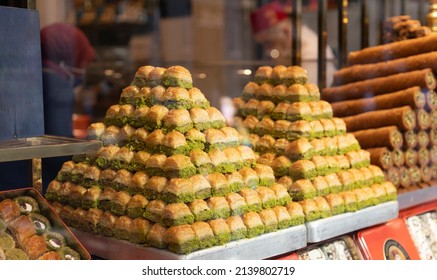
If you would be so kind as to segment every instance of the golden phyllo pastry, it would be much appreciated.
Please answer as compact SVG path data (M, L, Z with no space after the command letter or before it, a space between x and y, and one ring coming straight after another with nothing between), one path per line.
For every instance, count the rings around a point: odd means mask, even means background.
M121 96L120 94L119 104L123 105L126 104L136 105L135 102L135 96L137 96L140 89L138 86L134 85L130 85L122 89Z
M98 233L104 236L108 236L109 237L113 236L113 230L117 217L108 211L106 211L101 215L100 219L97 224L96 228Z
M311 143L306 138L302 138L294 141L290 142L285 151L286 154L292 161L296 161L302 159L309 159L313 156L313 152L315 149Z
M270 118L264 118L256 124L255 132L261 136L268 134L270 134L270 135L275 133L275 122Z
M185 137L190 151L196 149L205 150L206 138L205 134L200 131L196 129L192 129L185 133Z
M216 244L218 245L222 245L228 243L231 239L231 233L229 227L226 222L225 219L219 218L220 219L216 219L208 221L208 223L210 226L214 234L216 240Z
M102 135L106 128L106 125L102 122L97 122L89 125L87 129L87 138L93 140L100 140Z
M126 147L121 147L114 155L111 161L111 166L109 167L115 170L125 169L129 169L131 160L133 159L134 153L133 151Z
M19 205L14 201L10 199L7 198L1 201L0 202L0 218L6 222L9 222L14 219L18 217L21 213Z
M150 176L161 176L165 175L164 170L164 164L168 157L163 154L152 154L147 160L145 164L145 172Z
M169 203L178 202L185 202L185 203L193 201L195 196L194 187L192 183L189 179L179 178L173 178L169 180L168 185L165 185L161 195L162 199Z
M199 247L199 243L196 235L191 226L192 225L181 225L177 226L171 227L165 232L164 239L168 245L168 249L173 252L179 254L187 254L198 249Z
M145 149L145 145L147 141L146 139L147 139L148 134L147 130L142 127L136 129L132 135L129 142L125 145L135 151L141 151Z
M299 201L314 197L318 194L312 183L309 179L300 179L296 181L288 188L288 192L292 198L293 201Z
M172 226L186 224L191 224L195 221L195 217L194 216L187 205L183 203L171 203L166 206L162 213L161 219L160 222L161 223L166 226Z
M320 91L318 85L313 83L307 83L304 85L308 92L311 100L315 101L320 100Z
M166 70L165 68L161 67L155 67L148 73L147 80L147 85L150 87L154 87L158 86L162 84L162 79L163 75Z
M316 202L312 199L307 199L299 202L301 204L303 211L305 215L305 222L310 222L315 220L320 219L321 215L320 211Z
M199 108L193 108L189 111L191 119L195 129L202 131L211 128L210 118L208 113L205 109Z
M248 212L244 214L243 213L242 218L244 223L247 229L247 238L252 238L262 234L265 233L265 227L263 223L259 214L255 212Z
M160 149L162 144L162 142L165 136L164 132L160 129L156 129L151 133L147 135L145 139L144 148L151 153L160 153Z
M231 215L234 216L240 215L244 213L248 210L248 207L243 197L237 193L231 192L225 197L231 211Z
M144 187L144 195L149 199L157 199L161 198L161 195L164 188L167 184L168 183L168 179L164 177L158 176L154 176L149 178L146 183Z
M307 70L299 66L288 66L284 72L283 72L281 81L286 85L288 86L296 84L305 85L308 80Z
M114 237L121 240L129 240L130 234L129 235L129 230L131 227L132 221L134 221L130 218L126 216L120 216L116 221L114 225L113 231L114 233Z
M133 219L128 230L129 241L133 243L140 244L142 244L146 243L147 237L148 234L151 228L153 223L141 218L135 218L137 219Z
M209 150L208 154L215 172L224 173L232 172L236 170L235 169L234 166L230 163L228 158L224 152L220 149L215 149L210 151Z
M256 158L255 154L251 148L243 145L239 145L241 146L236 147L237 151L240 153L240 157L241 156L245 166L248 167L252 166L256 162Z
M206 201L202 199L195 199L194 201L187 204L190 210L193 214L195 218L195 221L206 221L212 219L214 215L214 210L210 209Z
M244 223L241 217L239 216L231 216L226 219L226 222L230 230L231 234L231 240L237 240L242 239L247 237L247 228Z
M273 92L273 87L271 84L267 83L262 83L264 84L260 84L255 93L255 98L259 100L271 100Z
M163 119L169 112L169 110L165 107L161 105L155 105L150 108L146 114L145 119L144 127L148 130L150 131L154 130L163 126Z
M185 110L191 109L192 105L188 91L184 88L180 87L168 87L165 92L157 101L166 107L170 109L187 109Z
M290 215L286 207L282 206L276 206L272 208L276 216L278 223L278 229L282 229L290 227L292 224L292 220Z
M293 180L306 179L312 179L316 177L317 176L317 172L315 164L312 161L308 160L300 160L293 163L290 168L290 174L293 179Z
M77 208L82 206L82 202L83 196L87 190L87 189L80 185L75 185L75 186L71 188L69 195L69 204L74 207Z
M339 194L342 198L344 202L346 212L354 212L358 210L358 204L357 200L356 195L353 191L343 191L345 192L340 192Z
M277 104L275 108L273 110L271 114L271 118L274 120L283 120L287 119L287 112L290 105L289 103L282 102L278 104Z
M127 191L130 187L133 175L134 174L125 169L120 169L122 170L118 170L113 181L112 187L116 190L119 191Z
M237 192L244 187L244 183L242 175L237 171L230 173L225 175L229 185L232 192Z
M199 149L195 149L197 150L192 150L189 155L190 157L191 162L195 165L196 168L198 173L203 174L208 174L213 172L214 170L214 166L208 154L208 153L205 152Z
M147 66L142 66L138 68L135 74L132 84L133 85L140 88L143 87L148 86L148 77L151 71L152 71L156 68L154 66L146 65Z
M188 178L196 174L196 168L192 162L191 163L190 157L184 155L178 154L170 156L166 159L163 165L163 169L164 173L167 178Z
M248 82L244 87L242 91L242 99L247 102L248 100L256 97L256 92L259 87L259 86L257 83L253 82Z
M290 226L294 226L303 224L305 221L305 215L303 211L303 208L301 204L297 202L291 202L285 206L291 218L291 222Z
M196 107L205 109L210 107L210 103L209 102L204 95L198 88L194 87L188 90L188 91L190 98L193 107Z
M107 126L105 130L101 136L100 140L102 141L104 146L115 145L120 145L122 141L121 142L120 133L120 129L119 127L114 125L109 125L111 126Z
M241 175L243 179L244 185L246 187L254 189L258 186L259 186L259 177L257 172L253 169L248 167L244 167L238 171Z
M344 213L346 210L344 202L342 196L338 194L329 194L325 196L324 197L330 208L331 212L332 215L336 215Z
M255 190L248 188L242 188L238 193L244 198L249 211L260 211L262 208L262 202L258 194Z
M264 209L259 212L259 215L265 227L265 231L266 233L276 231L278 228L278 220L276 216L275 211L271 209Z
M272 68L271 77L270 76L271 82L274 85L282 84L285 73L285 72L287 69L287 67L283 65L276 65L276 66Z
M145 186L148 180L149 180L149 176L144 172L140 171L134 173L128 186L127 191L130 195L139 194L137 193L143 194L145 190Z
M163 129L164 129L168 132L174 130L184 133L188 132L189 130L193 128L193 123L191 119L189 111L185 109L171 109L168 113L163 119Z
M87 189L86 190L82 196L81 206L83 209L87 209L94 208L98 207L99 198L102 191L100 188L96 187L91 187Z
M149 202L146 197L140 194L136 194L131 198L127 205L126 211L126 215L133 219L141 217L143 217L144 213Z
M21 215L9 222L8 227L9 231L18 243L18 244L22 244L24 240L28 238L37 234L34 223L30 217L26 215Z
M162 75L162 84L167 87L179 87L183 88L188 89L192 88L192 83L193 83L191 74L188 69L182 66L176 65L177 66L172 66L165 70Z
M209 224L205 222L201 221L192 224L191 226L197 238L198 242L199 249L201 249L211 247L215 245L216 243L216 239L212 230Z
M46 245L45 238L41 236L37 235L33 235L23 241L21 246L31 260L34 260L45 253L49 251Z
M123 191L118 191L114 196L111 202L110 203L110 211L115 214L118 215L124 215L127 207L128 202L130 201L131 197L127 192Z
M330 206L327 201L324 197L319 196L314 198L313 199L317 205L320 211L320 217L322 218L326 218L332 216Z
M195 195L195 198L202 199L210 197L212 194L212 188L209 182L204 176L200 174L196 174L196 175L190 177L189 180L191 181Z
M269 208L276 206L278 204L277 201L276 196L274 191L267 187L261 187L263 186L259 187L256 190L261 200L262 206L262 207L266 209Z
M294 84L289 86L288 87L286 91L287 99L290 103L299 102L306 102L311 100L311 98L307 89L303 85L299 84Z
M168 228L163 226L159 223L155 223L150 229L147 235L146 240L146 244L152 246L156 248L160 248L162 249L167 247L166 241L164 240L165 238L165 234Z
M158 223L161 221L164 210L165 209L167 205L164 201L160 200L153 200L148 203L148 204L143 215L144 217L145 218L151 221Z
M271 66L259 66L255 72L254 77L254 82L258 83L259 84L270 82L271 74L273 70Z
M238 150L234 147L231 147L223 149L223 151L227 158L229 163L231 166L230 170L238 170L242 168L244 164L243 158L242 157ZM228 173L232 172L234 171L228 171Z
M231 212L231 210L227 201L225 197L219 196L212 196L214 197L210 197L207 201L208 206L213 212L213 218L215 219L222 218L226 218L230 216Z
M212 173L205 176L205 177L211 186L211 194L214 196L224 196L230 192L230 186L228 181L227 180L225 175L221 173Z
M106 169L111 167L112 161L115 155L120 149L118 146L110 145L111 146L106 146L101 148L97 153L97 158L95 162L96 165L102 169Z

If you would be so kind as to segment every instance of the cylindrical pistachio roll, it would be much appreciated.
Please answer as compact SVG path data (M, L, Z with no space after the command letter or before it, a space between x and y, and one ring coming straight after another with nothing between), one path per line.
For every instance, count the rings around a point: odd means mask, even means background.
M405 165L409 167L414 166L416 166L418 162L418 153L416 150L412 149L408 149L404 151L405 161Z
M400 187L405 188L406 188L410 187L412 182L411 180L411 176L408 168L404 166L403 166L399 168L400 182Z
M403 133L403 139L404 137L403 146L404 149L411 148L415 148L418 144L418 140L416 132L413 130L408 130Z
M376 63L355 65L338 70L334 73L333 84L336 86L358 81L395 74L400 72L404 72L427 68L432 68L437 72L437 67L434 62L437 58L437 51L414 55L408 57L390 60Z
M401 73L388 76L371 79L352 83L336 87L326 88L322 90L322 99L330 102L334 102L352 99L368 98L374 96L397 91L415 86L419 86L422 88L430 90L434 90L436 86L436 79L431 68L426 68L426 69Z
M422 166L420 169L421 176L421 180L424 182L430 182L432 179L432 168L429 166Z
M387 147L392 149L401 148L403 143L403 139L402 135L397 126L388 126L386 127L382 127L373 129L359 130L352 133L358 141L361 147L361 148L365 149L379 147Z
M429 145L430 141L430 135L427 131L423 130L421 130L417 133L418 145L420 147L427 147Z
M428 90L426 94L426 104L425 109L426 107L428 111L432 110L436 110L437 108L437 92L436 94L435 90Z
M394 166L399 167L403 166L405 162L405 157L404 152L400 149L396 149L392 150L392 158Z
M416 116L413 110L409 106L405 106L396 108L384 110L373 111L360 114L343 118L344 122L346 123L347 131L350 132L372 128L396 125L401 131L410 130L416 127Z
M393 167L386 170L384 172L386 177L386 181L387 180L391 182L397 187L401 186L400 185L400 176L399 169L395 167Z
M372 98L363 98L351 100L347 100L331 103L333 112L336 117L342 117L354 115L370 111L380 110L406 106L410 106L415 109L419 109L424 107L426 103L426 96L417 85L409 88L390 93L379 95Z
M392 153L389 151L387 147L374 147L376 148L371 148L366 150L370 153L370 158L371 164L376 165L382 168L383 169L388 169L392 167L393 165Z
M428 129L431 125L431 117L429 113L424 109L417 109L416 112L417 125L417 129L424 130Z
M417 153L418 153L418 162L420 166L424 166L428 165L431 161L431 155L430 150L429 150L425 147L423 147L419 149Z
M348 61L349 65L360 64L365 64L379 62L401 58L424 53L431 52L437 50L437 35L430 34L430 35L414 39L406 40L399 41L388 44L379 45L366 48L361 50L350 52L348 56Z
M417 166L412 166L414 167L409 167L408 170L410 174L411 185L417 185L422 181L422 177L420 168Z

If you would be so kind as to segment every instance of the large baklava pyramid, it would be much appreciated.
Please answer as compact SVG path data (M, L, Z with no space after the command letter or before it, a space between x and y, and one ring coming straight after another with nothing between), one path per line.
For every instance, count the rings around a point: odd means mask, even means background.
M287 67L280 65L275 67L261 66L256 70L253 81L249 82L242 91L241 97L233 99L236 108L235 127L241 130L241 134L246 134L246 141L258 155L257 162L271 167L278 182L285 186L292 199L303 206L306 222L347 212L353 212L360 209L396 199L396 189L392 183L385 180L382 170L377 166L371 165L369 152L361 149L359 143L353 135L347 132L345 122L340 118L333 117L333 110L328 102L321 100L318 86L308 82L306 70L298 66Z
M256 162L256 156L252 149L240 143L241 137L235 128L226 125L226 120L218 109L212 107L199 88L193 87L191 73L183 67L175 66L167 68L144 66L139 68L131 85L123 89L118 103L108 109L103 121L91 125L88 130L89 138L101 140L104 145L97 153L75 156L72 161L65 162L56 179L50 183L46 193L47 198L67 224L80 230L168 250L178 253L188 253L198 249L224 244L233 240L251 237L304 223L303 207L292 200L285 186L275 182L273 168Z

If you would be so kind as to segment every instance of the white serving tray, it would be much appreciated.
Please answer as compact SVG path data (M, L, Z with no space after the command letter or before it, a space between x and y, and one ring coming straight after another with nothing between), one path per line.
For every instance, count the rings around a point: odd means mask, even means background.
M400 210L406 209L415 206L429 202L435 200L437 200L437 185L434 185L429 187L405 193L399 194L398 193L398 198L399 206Z
M399 203L396 201L391 201L382 204L362 209L355 212L346 213L327 218L322 219L311 222L305 223L307 230L307 242L312 243L319 242L354 231L386 222L397 217L398 217L399 207Z
M101 236L72 229L75 235L87 249L91 254L106 259L122 260L135 259L160 260L207 260L230 259L237 259L241 260L250 259L264 259L276 256L302 248L307 245L307 233L305 225L300 225L270 233L264 234L254 238L234 241L221 246L217 246L193 252L189 254L176 254L169 251L150 247L146 247L121 240Z

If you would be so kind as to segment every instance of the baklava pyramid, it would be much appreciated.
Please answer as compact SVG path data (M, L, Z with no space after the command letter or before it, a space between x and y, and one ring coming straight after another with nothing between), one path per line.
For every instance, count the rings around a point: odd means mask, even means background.
M272 167L255 162L257 157L251 148L241 144L241 136L235 128L228 126L221 112L210 105L202 92L193 86L191 74L185 67L175 66L167 68L144 66L139 68L131 85L123 89L118 103L108 109L103 121L89 125L88 134L90 139L100 139L104 145L97 153L75 156L72 161L65 162L56 179L50 183L45 196L68 225L80 230L159 248L166 248L172 252L186 254L198 249L224 244L233 240L251 237L304 223L303 206L291 201L291 197L286 188L276 181Z
M333 117L333 110L328 102L321 100L318 86L308 82L306 70L298 66L287 67L280 65L274 67L262 66L257 69L254 75L254 79L245 86L240 97L234 99L236 114L234 125L242 135L246 135L246 141L258 155L257 162L272 168L278 183L284 185L292 199L303 207L306 222L347 212L353 212L363 208L396 199L396 189L392 183L385 180L384 174L378 166L371 165L369 152L362 149L353 134L347 133L345 122L340 118Z

